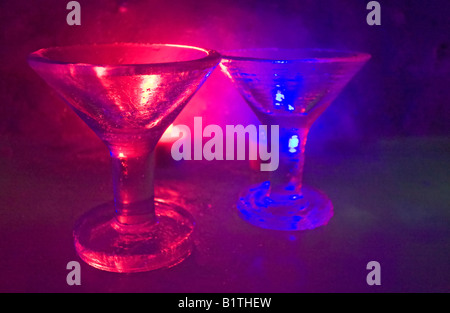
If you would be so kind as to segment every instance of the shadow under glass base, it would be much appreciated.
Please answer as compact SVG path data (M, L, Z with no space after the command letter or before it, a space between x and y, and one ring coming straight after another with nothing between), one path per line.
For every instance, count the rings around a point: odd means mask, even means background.
M106 271L128 273L148 271L163 268L171 267L181 262L191 254L193 246L191 236L194 226L193 219L189 212L174 204L155 199L156 223L146 223L131 225L119 224L115 217L114 202L101 205L89 211L78 220L74 229L74 240L76 251L83 261L96 268Z
M313 229L323 225L327 224L333 215L333 206L330 200L325 194L318 190L311 187L303 186L299 195L293 195L285 196L269 194L270 183L266 182L253 187L246 191L238 200L237 207L241 218L254 225L262 228L287 231Z

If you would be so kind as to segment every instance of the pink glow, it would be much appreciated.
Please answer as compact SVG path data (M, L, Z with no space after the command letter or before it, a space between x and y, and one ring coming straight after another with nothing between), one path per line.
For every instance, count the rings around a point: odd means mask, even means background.
M102 67L95 67L94 70L95 71L98 78L102 78L106 73L106 68Z
M172 132L174 128L173 124L171 124L166 130L162 136L159 142L173 142L174 140L174 138L172 136Z
M140 102L140 107L143 109L155 98L157 97L156 91L160 83L160 78L156 75L143 75L143 80L140 86L142 90L142 94Z

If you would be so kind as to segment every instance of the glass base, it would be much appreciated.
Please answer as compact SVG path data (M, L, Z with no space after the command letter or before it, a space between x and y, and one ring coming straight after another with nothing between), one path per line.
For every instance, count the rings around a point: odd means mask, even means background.
M318 190L310 187L303 186L301 190L301 194L279 195L270 194L270 182L266 182L249 189L238 201L237 206L241 218L254 225L262 228L287 231L313 229L323 225L327 224L333 215L333 206L330 200L325 194Z
M78 220L73 233L76 251L83 261L96 268L107 271L127 273L148 271L162 268L171 267L178 264L190 255L193 247L191 236L194 226L193 218L189 213L177 205L156 198L155 203L157 223L144 223L132 225L119 224L115 217L114 203L108 203L97 207L88 212Z

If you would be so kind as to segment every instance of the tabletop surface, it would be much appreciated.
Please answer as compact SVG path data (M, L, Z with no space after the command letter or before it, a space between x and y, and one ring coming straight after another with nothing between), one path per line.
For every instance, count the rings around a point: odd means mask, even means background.
M191 256L175 267L143 273L127 274L109 273L92 268L79 259L73 247L72 228L78 217L87 210L112 199L112 185L107 148L72 153L68 148L37 146L9 142L0 149L0 292L146 292L165 293L220 292L233 293L262 292L290 293L311 292L450 292L449 254L450 162L450 140L442 138L383 139L364 150L350 152L306 153L304 183L319 188L329 196L334 206L334 216L328 224L313 230L296 232L274 231L257 228L240 219L235 206L238 195L245 187L263 179L266 174L251 169L246 161L189 161L177 162L167 159L158 161L156 172L156 195L162 197L171 197L179 201L196 219L196 228L194 233L195 249ZM66 283L67 265L71 260L81 263L81 286L70 286ZM366 283L367 263L375 260L381 265L381 286L370 286Z

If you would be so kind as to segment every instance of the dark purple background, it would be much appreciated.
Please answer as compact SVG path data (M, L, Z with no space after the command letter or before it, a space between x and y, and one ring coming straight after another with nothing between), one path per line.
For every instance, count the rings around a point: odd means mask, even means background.
M445 1L381 1L381 26L369 26L366 22L366 1L345 0L341 1L270 1L266 0L244 1L146 1L142 0L116 1L109 0L81 1L81 26L67 26L65 1L49 0L30 1L19 0L13 1L7 0L0 3L0 54L2 61L0 74L3 78L0 84L0 135L20 135L42 141L69 140L87 130L73 113L67 109L30 69L24 61L28 53L47 46L121 41L176 43L201 46L218 50L247 47L273 46L282 47L316 47L360 50L371 53L373 58L316 125L315 135L331 140L359 140L381 136L450 135L450 87L450 43L448 34L450 30L450 5ZM198 95L185 110L177 122L192 122L192 116L202 116L207 124L230 124L257 122L220 71L216 71Z
M81 26L67 26L65 0L5 0L0 3L0 291L45 292L51 291L250 292L378 291L449 292L449 231L450 91L450 5L448 1L381 1L381 26L367 26L366 0L219 1L174 1L116 0L81 1ZM313 47L358 50L371 53L373 57L311 129L307 149L305 181L324 190L333 200L336 214L329 225L310 232L290 233L264 231L250 226L237 218L233 207L238 191L261 175L242 163L197 163L171 164L169 159L157 168L157 181L161 186L172 187L184 194L197 221L197 253L174 269L124 276L97 271L82 263L82 288L70 287L65 284L66 262L78 259L72 247L71 229L76 218L89 208L112 198L107 150L91 131L26 64L27 53L48 46L115 41L173 43L193 45L219 50L246 47ZM202 116L204 124L246 124L258 122L226 77L217 69L175 122L190 124L194 116ZM372 260L380 261L383 273L381 287L368 287L365 282L366 264Z

